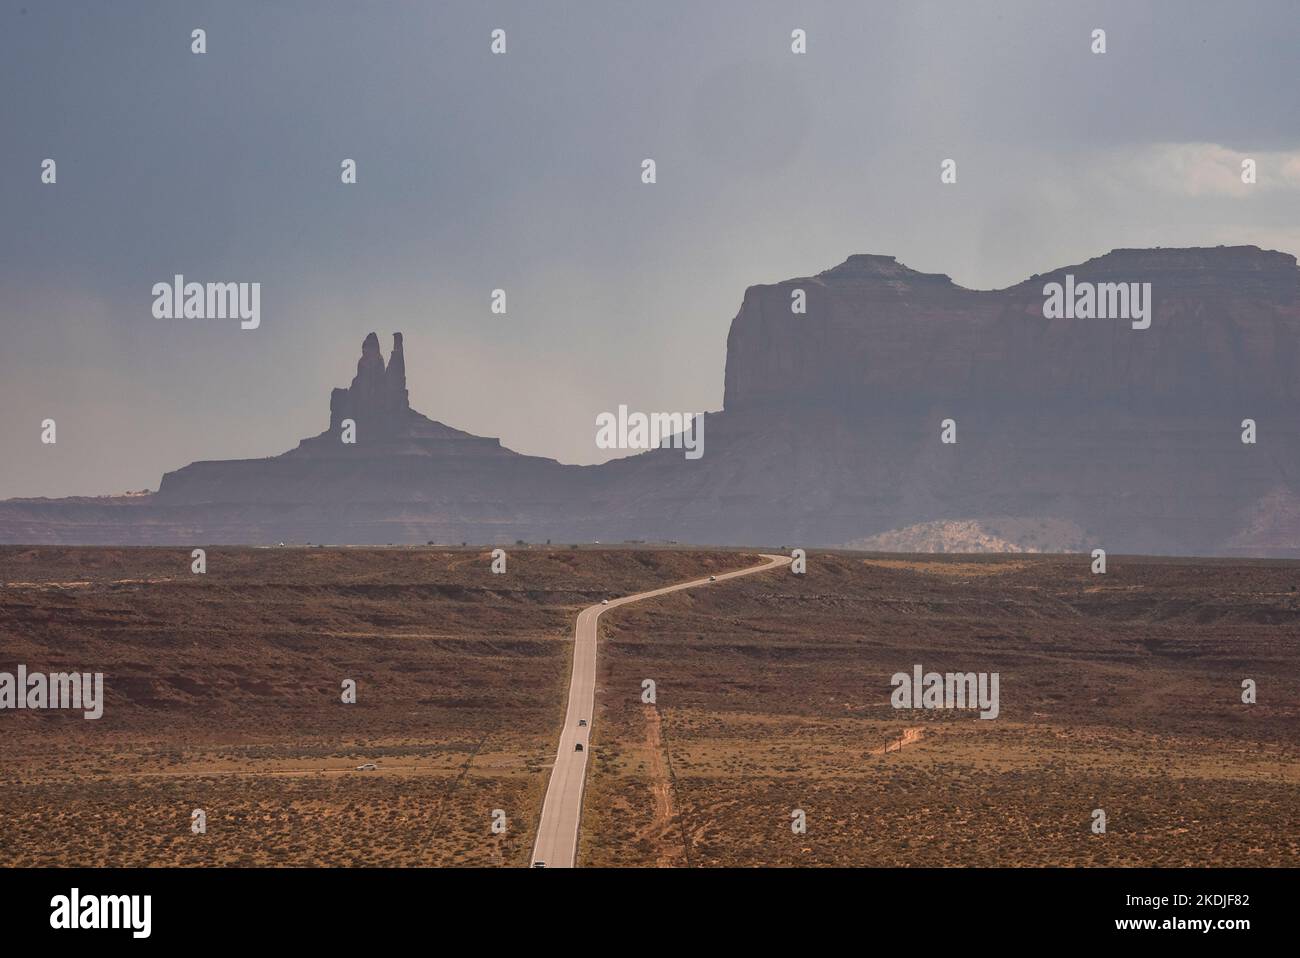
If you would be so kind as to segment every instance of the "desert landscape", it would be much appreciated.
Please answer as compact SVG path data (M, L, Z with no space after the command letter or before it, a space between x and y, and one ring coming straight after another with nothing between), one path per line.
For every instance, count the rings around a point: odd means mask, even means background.
M912 555L815 551L803 576L780 570L638 602L602 616L590 767L578 854L581 866L940 865L1295 865L1300 864L1300 687L1300 562L1111 556L1106 575L1093 575L1086 555ZM0 865L527 865L565 706L574 622L580 609L605 599L756 564L757 550L520 544L509 548L507 573L492 575L489 547L210 548L205 575L191 573L189 550L168 548L0 547L0 669L103 671L106 706L97 722L66 711L7 711L0 779ZM927 669L1000 673L1001 713L990 721L970 711L891 709L890 676L920 663ZM1241 703L1242 680L1258 684L1258 703ZM206 811L206 834L191 833L192 810ZM343 680L356 680L356 704L341 701ZM1107 833L1092 833L1093 810L1105 810ZM806 834L790 830L794 809L806 813ZM656 682L656 702L641 700L645 678ZM493 833L493 810L505 811L506 831Z
M1300 860L1300 766L1297 762L1297 625L1300 620L1300 565L1288 562L1121 558L1096 576L1083 556L867 556L817 553L805 577L747 578L724 591L667 596L655 609L635 605L609 625L603 660L606 689L636 688L642 676L656 678L659 702L653 710L628 694L607 695L599 712L583 842L585 864L966 866L1039 865L1296 865ZM962 711L894 711L889 676L916 663L941 671L999 671L1002 712L991 722ZM1272 690L1255 705L1240 704L1241 679ZM1107 834L1093 835L1091 812L1101 807L1108 817ZM789 827L793 809L805 811L808 832L796 836Z
M0 548L0 669L104 671L106 705L97 722L63 711L7 711L0 785L0 864L14 865L525 865L564 707L573 619L578 609L614 592L664 585L699 571L745 564L744 554L512 549L505 575L492 575L488 550L433 549L211 549L205 575L191 574L189 551L161 549L42 549ZM357 703L343 705L340 685L346 677L357 681ZM191 834L191 812L206 810L207 834ZM493 834L491 815L499 807L508 815L505 834Z

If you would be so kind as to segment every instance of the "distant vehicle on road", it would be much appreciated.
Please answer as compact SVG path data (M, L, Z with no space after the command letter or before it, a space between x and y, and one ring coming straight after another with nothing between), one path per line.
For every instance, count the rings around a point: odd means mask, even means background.
M708 581L712 582L716 581L716 576L714 575L710 575Z
M584 718L585 719L580 719L578 724L580 727L584 727L588 724L586 719Z
M373 763L367 763L356 767L356 770L363 771L370 771L377 770L377 765Z
M608 599L603 599L602 604L606 605L610 604Z
M582 743L575 743L575 752L582 752L584 749Z

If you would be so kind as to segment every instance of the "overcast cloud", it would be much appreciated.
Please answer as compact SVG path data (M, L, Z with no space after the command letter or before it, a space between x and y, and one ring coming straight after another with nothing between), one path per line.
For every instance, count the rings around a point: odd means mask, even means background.
M883 253L972 287L998 287L1119 247L1250 243L1300 253L1300 21L1295 3L789 2L269 3L0 3L0 496L99 494L144 488L189 460L274 455L327 427L329 389L349 382L364 334L404 331L412 405L429 416L527 452L583 463L606 457L594 444L594 414L617 408L708 410L721 408L726 332L746 286L816 273L857 252ZM261 282L261 328L242 332L237 321L154 319L150 287L178 272L193 280ZM1260 162L1257 188L1239 184L1243 156ZM40 445L40 421L58 420L58 446ZM958 160L957 186L939 184L939 162ZM808 55L790 54L793 28L808 30ZM358 161L357 185L339 183L342 158ZM494 287L507 289L508 315L488 311ZM489 53L489 32L507 30L508 54ZM658 184L640 183L642 158L657 160ZM58 161L57 185L39 182L44 157ZM193 28L207 29L207 54L189 52ZM1091 54L1089 33L1106 29L1108 53Z

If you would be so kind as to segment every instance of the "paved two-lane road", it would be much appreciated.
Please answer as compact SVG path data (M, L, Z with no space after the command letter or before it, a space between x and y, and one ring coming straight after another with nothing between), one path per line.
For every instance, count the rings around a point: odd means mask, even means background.
M584 609L579 615L575 629L573 667L564 727L561 733L556 761L549 780L532 857L532 863L544 862L547 867L573 867L576 863L577 845L588 756L588 738L593 721L597 642L597 623L601 613L618 606L685 589L711 585L706 577L638 594L614 599ZM715 585L732 578L753 574L789 564L791 557L764 554L765 564L717 575ZM588 725L580 727L579 720L586 720ZM580 743L584 748L580 752L574 747Z

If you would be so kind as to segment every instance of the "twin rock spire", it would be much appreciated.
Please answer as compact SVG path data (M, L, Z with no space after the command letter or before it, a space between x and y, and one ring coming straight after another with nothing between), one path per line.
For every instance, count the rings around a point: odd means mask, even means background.
M376 333L370 332L363 342L356 375L347 389L336 388L331 392L330 411L330 431L340 430L343 419L354 419L361 435L384 435L404 423L410 410L405 370L402 333L393 333L393 347L386 368Z

